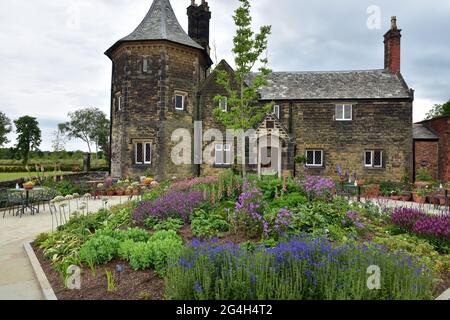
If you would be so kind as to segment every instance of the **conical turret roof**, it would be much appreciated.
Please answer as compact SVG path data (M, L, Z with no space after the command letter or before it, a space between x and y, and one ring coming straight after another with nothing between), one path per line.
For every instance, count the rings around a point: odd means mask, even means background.
M203 50L205 49L187 35L179 23L169 0L154 0L152 6L143 20L135 30L129 35L121 39L106 52L106 54L110 53L119 43L124 42L154 40L166 40Z

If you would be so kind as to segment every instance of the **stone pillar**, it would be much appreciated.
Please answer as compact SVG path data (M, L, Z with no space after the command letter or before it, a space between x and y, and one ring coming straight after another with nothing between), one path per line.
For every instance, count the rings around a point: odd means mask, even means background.
M91 161L91 154L89 153L85 153L83 159L83 171L86 173L90 171Z

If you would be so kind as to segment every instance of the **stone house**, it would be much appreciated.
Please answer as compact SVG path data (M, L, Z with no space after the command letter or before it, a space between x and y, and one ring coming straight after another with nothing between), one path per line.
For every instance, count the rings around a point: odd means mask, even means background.
M256 163L248 164L248 170L263 173L268 167L280 175L286 173L295 174L295 156L304 155L308 161L304 169L310 174L336 176L336 169L339 164L343 170L357 174L359 178L399 180L406 174L412 175L413 151L412 122L412 110L414 91L408 87L400 72L400 31L393 17L391 29L384 35L385 64L383 69L375 70L319 72L273 72L269 77L269 84L259 92L261 105L272 102L273 110L255 129L260 142L271 136L280 137L278 145L257 143L255 151L247 146L247 152L257 154ZM115 43L105 54L113 61L111 95L111 173L114 177L135 176L151 174L160 179L205 174L216 174L232 165L237 146L236 140L217 139L209 143L212 163L199 163L194 155L190 155L192 163L174 164L171 156L178 141L171 138L176 128L185 128L193 136L191 145L195 145L194 123L201 120L203 132L210 129L226 130L213 116L213 111L220 107L227 113L226 101L217 103L213 97L220 95L227 96L224 88L217 84L209 52L209 26L211 15L207 1L197 4L193 0L187 11L189 22L188 34L184 31L178 22L169 0L154 0L149 11L139 26L128 36ZM233 70L225 60L216 67L224 69L233 77ZM261 161L264 157L272 159L268 163Z
M445 182L450 182L450 116L444 116L433 119L423 121L415 124L413 129L414 147L414 173L416 174L420 168L427 168L433 179Z

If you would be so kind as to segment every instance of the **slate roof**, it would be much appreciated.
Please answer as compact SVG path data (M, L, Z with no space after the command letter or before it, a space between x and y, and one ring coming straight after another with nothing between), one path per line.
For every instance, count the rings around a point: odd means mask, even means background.
M191 38L188 35L182 28L177 19L169 0L154 0L152 6L143 20L135 30L129 35L120 40L107 51L107 54L121 42L153 40L166 40L192 47L203 50L203 47L201 46Z
M412 98L408 87L401 76L393 74L385 70L364 70L362 71L311 72L273 72L268 77L268 85L260 90L261 100L282 100L339 99L405 99Z
M439 140L439 137L437 136L431 131L423 125L421 124L414 124L413 131L413 139L416 140Z

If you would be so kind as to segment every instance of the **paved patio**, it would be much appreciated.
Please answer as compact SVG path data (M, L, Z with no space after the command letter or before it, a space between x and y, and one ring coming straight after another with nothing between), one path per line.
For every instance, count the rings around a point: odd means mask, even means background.
M29 213L21 217L10 216L8 212L3 220L3 211L0 211L0 300L39 300L43 299L40 288L30 263L24 251L23 246L24 242L33 240L39 233L52 231L52 217L46 205L46 210L32 217ZM100 200L89 200L89 211L94 212L103 207L104 203ZM128 198L124 197L120 198L109 199L107 206L110 206L125 202ZM72 200L71 207L76 209L76 203Z

